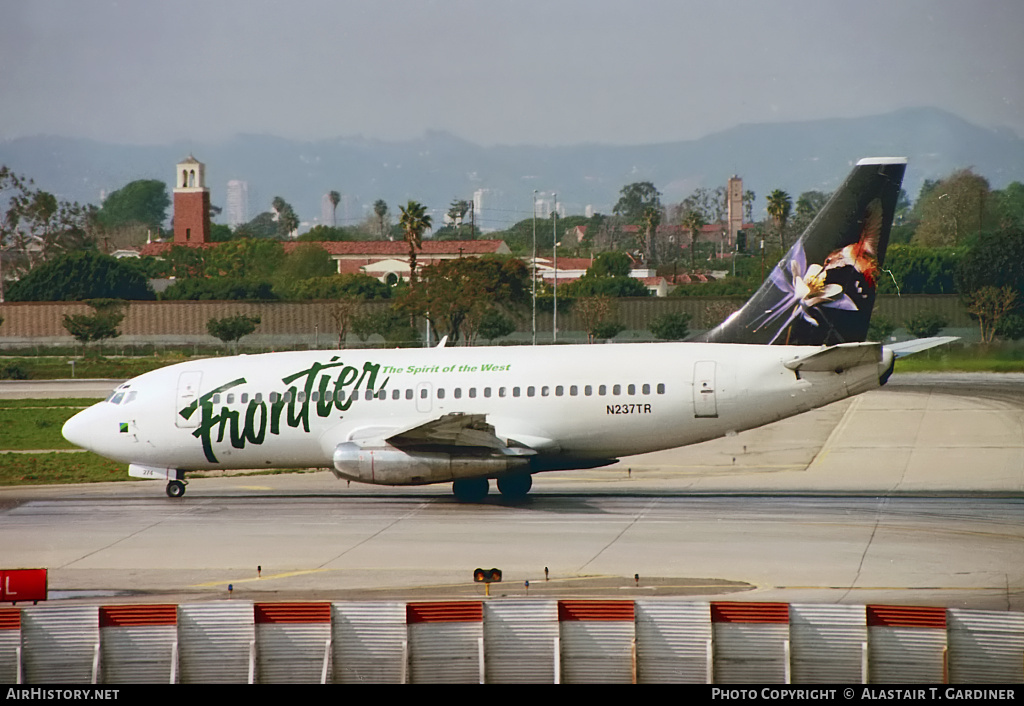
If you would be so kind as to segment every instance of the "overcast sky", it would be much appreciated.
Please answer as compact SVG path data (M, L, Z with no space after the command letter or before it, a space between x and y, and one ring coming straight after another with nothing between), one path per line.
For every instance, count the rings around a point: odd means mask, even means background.
M696 138L737 124L880 114L904 107L938 106L985 127L1007 126L1024 136L1024 3L1019 0L799 0L703 2L692 0L434 0L0 0L0 139L43 133L125 143L158 144L181 139L203 143L239 133L263 133L304 140L357 135L386 139L412 138L428 130L444 130L480 144L635 144Z

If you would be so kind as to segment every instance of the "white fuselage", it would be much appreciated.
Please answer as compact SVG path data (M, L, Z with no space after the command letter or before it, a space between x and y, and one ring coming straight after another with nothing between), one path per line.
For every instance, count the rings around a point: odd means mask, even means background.
M883 363L863 365L841 372L795 373L783 364L820 349L804 347L695 343L647 343L591 346L455 348L289 352L207 359L174 365L134 378L118 388L117 394L75 416L64 428L65 437L106 457L144 467L187 470L269 468L331 467L334 450L345 442L380 443L389 436L453 413L484 415L500 441L536 451L538 459L609 459L696 443L782 419L878 386ZM392 475L373 481L394 484L432 482Z

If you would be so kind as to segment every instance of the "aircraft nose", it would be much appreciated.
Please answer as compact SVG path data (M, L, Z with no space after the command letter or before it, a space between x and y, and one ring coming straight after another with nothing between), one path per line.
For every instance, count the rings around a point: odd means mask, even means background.
M80 447L89 449L91 440L95 434L95 430L88 420L91 407L76 414L65 422L62 428L62 435L68 441Z

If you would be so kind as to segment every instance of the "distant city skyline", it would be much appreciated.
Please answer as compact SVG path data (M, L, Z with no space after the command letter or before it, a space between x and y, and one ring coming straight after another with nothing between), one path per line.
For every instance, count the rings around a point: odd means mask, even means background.
M464 0L368 2L353 0L177 0L170 2L43 0L16 2L0 2L0 140L42 134L89 138L119 144L203 144L246 133L310 140L359 135L380 140L407 140L436 129L482 145L646 144L695 139L739 124L870 116L909 107L934 106L987 128L1006 127L1024 136L1024 50L1018 34L1024 25L1024 4L1016 0L864 0L834 4L805 0L717 3L688 0L577 0L486 3Z

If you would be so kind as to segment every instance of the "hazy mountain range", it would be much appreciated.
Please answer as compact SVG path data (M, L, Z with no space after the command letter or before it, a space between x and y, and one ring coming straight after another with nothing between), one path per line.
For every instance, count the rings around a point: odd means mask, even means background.
M691 141L633 146L586 144L571 146L505 146L483 147L443 132L432 132L412 141L388 142L353 136L305 143L264 135L240 135L221 143L131 146L52 136L36 136L0 142L0 161L63 199L100 204L101 196L137 179L163 179L172 185L175 164L191 153L205 165L213 203L224 207L228 180L247 180L250 191L249 218L269 209L272 198L280 196L293 205L303 222L319 222L322 195L334 189L349 199L338 210L339 225L361 221L376 199L385 198L393 214L410 198L427 204L437 224L453 199L470 199L476 189L490 189L478 225L496 229L529 216L532 191L555 192L568 213L581 213L588 204L598 212L609 213L625 183L653 181L667 203L679 201L698 186L715 188L735 173L759 196L754 217L763 217L764 196L778 187L795 196L810 189L833 190L855 160L867 156L906 156L911 160L904 187L914 199L924 180L940 178L959 168L972 167L998 189L1013 181L1024 181L1024 140L1011 131L981 128L940 109L920 108L861 118L820 120L794 123L741 125Z

